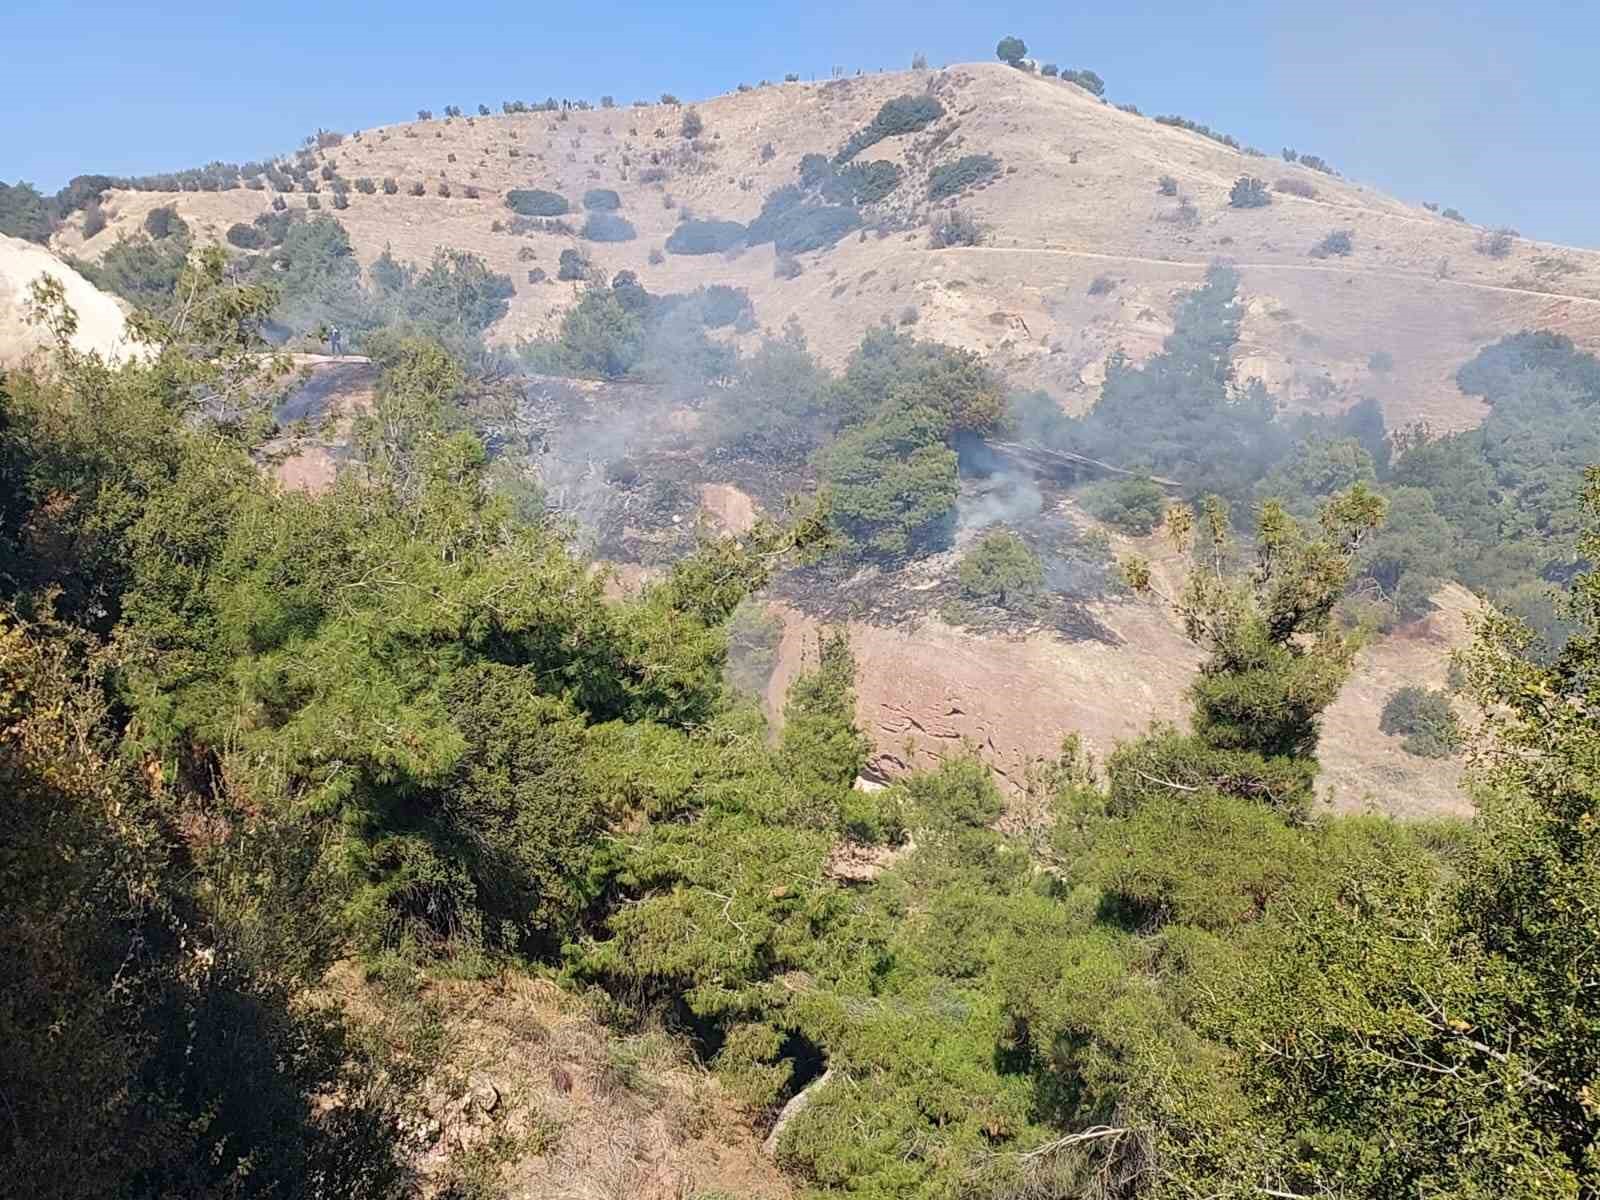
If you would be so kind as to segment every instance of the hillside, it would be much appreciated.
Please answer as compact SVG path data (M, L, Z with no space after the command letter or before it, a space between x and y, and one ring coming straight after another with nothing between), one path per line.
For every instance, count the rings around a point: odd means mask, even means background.
M797 319L824 361L837 364L872 322L916 319L919 335L984 351L1018 384L1041 384L1074 410L1091 402L1108 354L1119 347L1137 360L1156 349L1169 327L1171 298L1220 257L1238 264L1250 310L1235 363L1242 377L1260 377L1291 406L1326 409L1340 390L1381 399L1393 428L1424 417L1438 430L1475 424L1483 410L1454 387L1453 370L1493 337L1533 326L1567 334L1582 348L1600 347L1600 254L1517 239L1501 259L1475 249L1484 231L1314 170L1244 154L1198 134L1119 110L1074 86L991 63L756 88L697 104L705 129L693 148L678 132L684 110L666 105L439 119L367 129L314 154L347 180L395 178L398 194L351 192L339 217L364 263L391 248L398 258L424 262L440 245L473 251L516 281L516 296L493 336L506 343L549 331L580 285L553 282L561 249L580 247L602 271L634 270L651 291L679 291L718 281L749 290L758 326L774 331ZM750 222L772 190L793 181L802 154L832 154L892 97L928 91L940 98L946 115L922 133L881 140L865 154L906 168L900 187L867 214L883 228L798 257L803 274L775 278L773 246L650 261L684 215ZM170 203L206 238L265 211L271 191L112 192L104 204L110 223L86 243L74 227L57 236L60 250L93 258L139 227L149 209ZM558 233L509 234L505 194L521 187L554 190L572 202L571 229L583 224L579 199L588 188L614 188L638 239L601 245ZM958 201L988 229L983 246L929 250L924 197L929 168L978 152L996 156L1002 173ZM1275 191L1267 208L1230 209L1229 188L1244 173L1310 187L1312 198ZM1309 250L1335 228L1352 231L1351 255L1313 260ZM1174 177L1179 197L1157 194L1161 175ZM1194 205L1192 223L1177 218L1181 197ZM308 195L285 195L289 208L305 208ZM527 282L536 268L550 281Z
M77 314L79 323L70 343L80 352L94 351L106 356L126 355L129 351L124 312L118 300L98 290L71 267L40 246L0 234L0 365L13 364L49 343L49 333L27 320L28 287L39 277L47 275L61 282L67 302Z

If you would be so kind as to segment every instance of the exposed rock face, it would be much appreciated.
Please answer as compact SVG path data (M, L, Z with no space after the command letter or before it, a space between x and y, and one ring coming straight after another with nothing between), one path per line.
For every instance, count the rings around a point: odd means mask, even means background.
M1099 758L1158 719L1182 719L1199 655L1166 613L1152 603L1096 604L1095 615L1121 642L1067 641L1046 632L1015 638L975 634L931 619L914 626L892 628L852 622L848 627L857 661L858 723L874 743L868 776L887 780L912 769L928 767L970 745L988 762L1007 791L1020 788L1030 763L1054 755L1064 735L1076 732ZM1333 807L1352 811L1377 803L1394 815L1424 816L1468 811L1459 762L1415 759L1377 729L1387 695L1407 683L1443 686L1450 649L1466 638L1466 615L1475 603L1465 591L1452 586L1440 594L1434 615L1372 643L1361 655L1355 673L1323 720L1319 793ZM785 631L768 691L769 710L779 716L788 683L816 662L818 622L780 605Z
M26 320L29 286L43 274L61 281L67 303L77 314L78 328L71 340L72 347L82 353L96 352L106 357L126 357L136 350L127 337L125 314L119 302L92 285L80 274L42 246L0 234L0 365L16 364L35 351L51 345L50 334Z

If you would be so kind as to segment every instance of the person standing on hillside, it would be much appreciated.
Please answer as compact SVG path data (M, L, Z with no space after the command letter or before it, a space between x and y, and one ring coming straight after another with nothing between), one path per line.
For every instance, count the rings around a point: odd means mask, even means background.
M328 338L331 356L337 357L341 355L341 333L337 326L330 326L328 334Z

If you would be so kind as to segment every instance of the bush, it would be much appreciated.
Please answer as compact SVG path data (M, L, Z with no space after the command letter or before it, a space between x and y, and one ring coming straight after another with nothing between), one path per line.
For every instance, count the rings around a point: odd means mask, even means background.
M1495 259L1503 259L1511 253L1517 230L1503 227L1492 231L1485 231L1479 235L1475 248L1479 253Z
M681 102L673 93L663 92L660 96L659 103L668 106L679 106Z
M1368 362L1368 369L1376 373L1387 373L1393 370L1395 360L1390 352L1383 350L1376 350L1371 353Z
M1000 528L987 533L963 556L957 573L962 593L970 599L1003 607L1014 606L1027 601L1043 587L1043 573L1039 558L1016 534Z
M1169 174L1164 174L1159 177L1157 186L1158 194L1165 196L1176 196L1178 192L1178 180Z
M1336 230L1330 232L1309 251L1311 257L1320 259L1332 256L1345 257L1353 252L1353 230Z
M321 207L320 198L316 195L308 195L306 203L307 209L313 211L320 211Z
M1231 135L1213 129L1209 126L1175 114L1156 115L1153 119L1156 123L1190 131L1236 150L1241 148L1240 143Z
M1077 85L1097 97L1103 96L1105 89L1105 83L1094 71L1085 69L1062 71L1060 77L1063 81Z
M348 196L348 192L340 190L333 193L332 202L334 209L342 211L348 209L349 205Z
M768 141L761 146L760 155L760 161L764 163L770 161L776 157L776 149L772 142Z
M1465 222L1466 218L1459 210L1452 207L1448 207L1444 209L1440 215L1446 219L1458 222Z
M871 123L851 136L833 159L836 164L842 165L850 161L863 150L887 138L919 131L944 115L944 108L937 99L926 94L908 94L893 98L882 105ZM807 159L822 157L809 155L802 162L802 181L805 182Z
M667 252L680 255L701 255L726 251L742 244L746 237L746 226L730 221L692 219L681 222L665 243Z
M1315 187L1306 181L1288 177L1278 178L1274 185L1274 191L1309 199L1315 198L1318 193Z
M600 98L600 107L607 110L616 108L616 102L614 96L610 95L602 95Z
M591 212L580 232L580 236L589 241L604 243L614 243L631 241L636 238L635 228L625 219L618 215L608 212Z
M1271 204L1271 197L1263 180L1254 177L1244 176L1238 179L1230 190L1229 203L1231 207L1245 209L1263 207Z
M528 271L527 276L527 282L530 284L538 284L542 283L546 280L547 276L546 272L541 268L533 268Z
M452 197L452 190L447 181L440 181L437 185L436 192L439 197L448 198Z
M652 265L659 265L665 262L665 256L660 248L653 248L649 251L648 258L648 262Z
M1096 276L1091 282L1087 289L1087 294L1091 296L1100 296L1109 294L1117 288L1118 281L1110 275L1102 274Z
M970 213L961 209L950 209L943 212L935 219L930 230L930 248L935 249L976 246L982 243L983 229Z
M1312 170L1331 175L1338 174L1327 162L1318 156L1302 154L1299 158L1300 165Z
M1054 63L1048 63L1043 65L1039 72L1044 77L1055 78L1061 73L1058 65Z
M356 179L354 185L356 190L363 194L375 194L377 186L373 180L369 177L361 177Z
M426 195L426 186L422 181L418 181L409 186L409 194L415 197L420 197Z
M381 183L382 191L387 195L394 195L398 193L399 189L398 181L391 177L386 177Z
M107 221L102 205L96 200L89 203L83 208L82 226L82 234L86 239L92 238L105 229Z
M993 178L999 172L999 161L989 154L966 155L959 160L936 167L929 175L928 197L931 202L952 196L968 188Z
M1404 735L1403 750L1413 755L1432 758L1450 757L1460 749L1462 738L1459 722L1444 691L1433 691L1415 686L1405 686L1392 693L1381 714L1380 731L1389 735Z
M621 208L621 200L619 194L613 189L594 188L585 192L582 202L584 208L589 211L614 212Z
M704 122L697 110L689 107L682 115L679 132L682 137L691 141L700 137L704 129Z
M1008 36L999 41L996 48L997 59L1014 67L1020 67L1027 54L1027 45L1020 37Z
M507 207L520 215L534 217L555 217L563 215L570 211L569 203L564 196L550 191L538 189L516 189L507 193L505 202Z
M798 205L770 214L765 207L762 216L747 230L747 237L752 246L770 240L779 254L798 254L831 246L848 233L860 227L861 219L854 207L846 205Z
M159 241L175 233L181 235L187 233L187 226L178 215L175 206L167 205L150 210L143 223L144 230L153 239Z
M559 257L557 279L563 281L576 281L584 279L587 275L589 267L588 261L582 253L572 248L567 248L562 251Z
M242 223L234 223L226 232L225 237L228 243L238 248L246 250L258 250L267 244L267 238L263 230L255 226Z
M1076 496L1078 503L1086 512L1121 532L1134 536L1147 536L1161 523L1168 503L1167 496L1158 485L1147 479L1124 479L1090 484L1079 490Z
M774 277L781 279L792 279L800 276L804 271L798 260L789 255L779 254L774 263Z

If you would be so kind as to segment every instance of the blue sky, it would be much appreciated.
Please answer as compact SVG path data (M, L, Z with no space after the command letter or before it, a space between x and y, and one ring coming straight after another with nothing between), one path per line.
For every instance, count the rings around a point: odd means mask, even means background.
M831 68L901 68L918 49L935 64L992 57L997 38L1015 32L1040 60L1093 68L1107 80L1110 98L1198 119L1273 153L1285 144L1324 156L1349 176L1406 198L1454 205L1476 222L1512 225L1531 237L1600 247L1600 70L1600 4L1552 0L1309 4L1299 0L1126 0L1117 4L890 2L766 7L718 2L567 4L393 0L386 4L58 3L12 0L0 70L0 178L53 190L77 172L138 173L283 153L319 126L347 130L411 117L418 107L611 93L621 102L671 91L689 100L791 72L825 77Z

